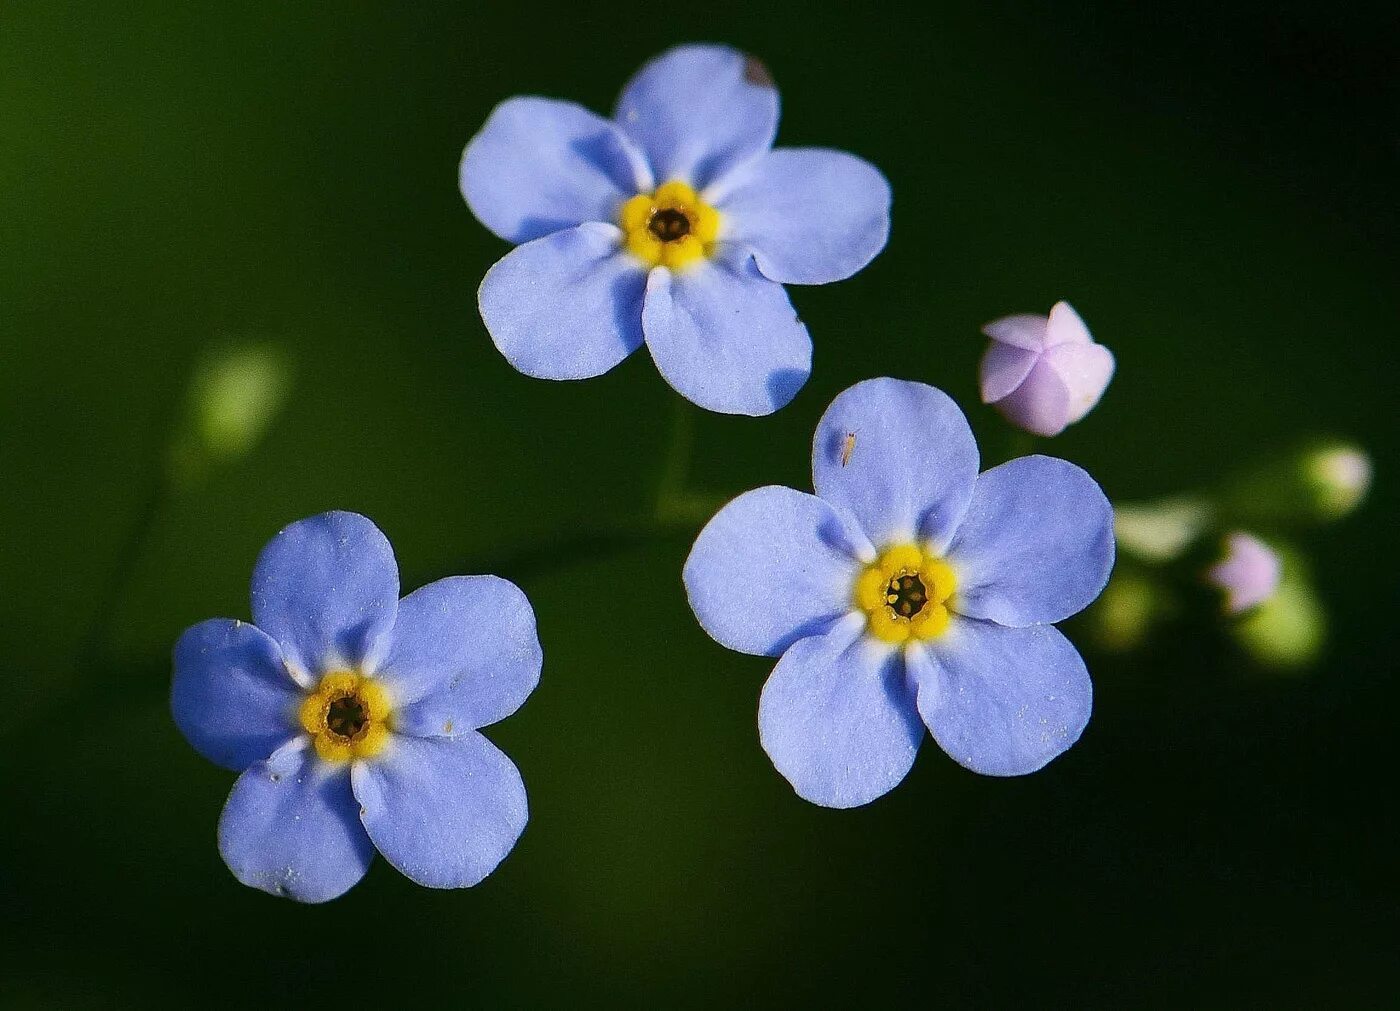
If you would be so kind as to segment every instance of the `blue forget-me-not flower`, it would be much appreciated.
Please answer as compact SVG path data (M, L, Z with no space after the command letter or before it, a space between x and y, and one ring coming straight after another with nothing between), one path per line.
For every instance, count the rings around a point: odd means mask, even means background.
M701 532L685 565L684 580L694 612L705 630L723 646L746 653L781 657L763 689L758 713L761 742L776 766L803 798L830 807L855 807L882 796L908 774L927 727L947 754L974 772L1007 777L1036 771L1075 742L1089 719L1093 691L1084 661L1053 624L1086 607L1104 588L1114 557L1111 507L1098 485L1081 468L1059 459L1030 455L980 473L978 449L964 415L946 394L928 385L882 378L861 382L838 396L818 424L813 447L813 495L774 485L747 492L723 507Z
M766 415L788 403L810 374L812 343L781 285L822 284L850 277L883 249L889 232L890 188L871 164L845 152L814 148L772 148L779 117L779 96L764 65L742 53L719 45L686 45L671 50L647 64L625 87L611 121L571 102L520 96L499 104L465 150L460 169L461 192L479 221L517 247L491 268L481 284L478 307L494 343L514 367L527 375L560 381L604 374L645 343L660 373L678 392L702 407L724 413Z
M400 599L397 564L388 540L368 518L350 512L330 512L288 525L266 546L256 564L251 589L253 623L215 618L188 628L175 647L171 712L184 737L207 759L241 773L224 807L218 830L219 852L243 884L309 903L337 898L363 878L377 849L407 877L424 886L444 888L473 886L491 872L511 850L528 821L526 793L517 767L477 730L514 712L536 686L543 661L532 607L516 585L491 575L442 578Z

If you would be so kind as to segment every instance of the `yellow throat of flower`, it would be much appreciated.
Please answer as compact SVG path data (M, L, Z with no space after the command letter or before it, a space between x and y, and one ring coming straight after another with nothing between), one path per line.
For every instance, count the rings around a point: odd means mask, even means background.
M673 269L684 267L710 255L719 232L720 216L716 210L703 202L689 185L676 179L661 185L651 194L640 194L623 203L619 218L628 250L649 267L664 266Z
M325 761L339 762L372 757L380 753L387 744L390 732L388 722L391 711L390 699L383 686L373 679L349 672L333 672L324 676L315 690L305 697L299 712L300 725L311 735L317 755Z
M925 553L917 546L911 544L892 547L884 551L876 561L865 568L854 583L855 604L866 613L871 634L884 641L894 643L937 638L948 628L950 621L948 603L956 588L956 578L952 568L942 559Z

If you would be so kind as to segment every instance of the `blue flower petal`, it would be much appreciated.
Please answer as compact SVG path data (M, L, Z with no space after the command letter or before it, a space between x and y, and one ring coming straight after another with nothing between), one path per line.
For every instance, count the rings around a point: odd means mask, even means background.
M723 217L724 239L752 246L760 272L776 282L803 284L823 284L847 278L864 268L884 247L889 236L891 193L887 180L872 164L845 152L812 148L772 150L736 176L734 188L716 200Z
M395 622L399 586L397 566L389 541L366 516L336 510L293 523L278 533L264 548L254 570L251 593L254 622L278 642L294 674L315 675L334 669L352 669L376 663L380 647Z
M256 627L246 622L214 618L191 627L183 634L174 648L174 672L170 706L177 727L200 755L219 765L239 772L271 754L299 733L295 715L302 693L290 677L276 642Z
M566 380L589 378L608 372L642 344L642 306L646 275L645 268L621 247L621 230L611 225L589 223L528 242L509 253L488 271L478 291L481 317L497 348L518 371L536 378Z
M676 272L661 267L651 270L641 319L647 345L661 375L683 396L702 407L716 412L756 416L769 414L788 404L810 375L812 347L810 335L797 316L783 288L759 273L750 254L737 259L702 261Z
M1016 629L955 616L945 636L928 645L908 650L910 678L916 683L919 713L942 748L956 761L975 772L998 776L1022 775L1038 770L1075 743L1088 721L1092 707L1092 685L1083 661L1071 643L1053 625Z
M234 784L220 819L218 833L220 855L239 881L251 887L304 902L324 902L343 894L362 878L373 859L374 847L360 822L346 767L321 763L302 740L249 767Z
M898 651L865 635L863 617L852 616L825 634L799 640L781 658L763 689L759 710L760 741L776 767L802 798L826 807L849 808L869 803L897 785L911 768L924 734Z
M537 636L534 613L524 593L511 582L491 575L451 577L426 585L400 601L393 644L379 672L395 701L394 726L397 731L415 736L452 736L494 723L515 711L537 685L542 665L542 650Z
M966 510L978 469L978 448L963 413L946 393L925 384L884 378L863 381L839 394L820 420L813 444L813 483L819 497L852 511L877 549L919 538L932 541L937 551L946 546Z
M1057 458L1029 455L991 469L978 477L966 515L947 554L959 575L955 607L960 613L1010 626L1057 622L1080 611L1096 598L1107 582L1115 554L1112 508L1098 484L1083 469Z
M587 221L615 222L621 202L653 185L642 154L614 123L574 103L535 97L517 97L499 104L464 151L459 173L460 188L474 215L499 237L519 244Z
M361 804L363 824L379 850L400 872L421 885L438 888L468 887L484 879L508 855L527 823L528 811L524 785L514 764L482 735L472 732L453 738L394 737L386 751L374 760L356 763L352 775L355 796Z
M743 653L777 656L800 638L825 631L835 619L852 611L853 584L860 568L859 554L872 555L870 546L833 507L814 496L779 486L768 486L745 493L724 506L702 529L686 562L683 577L692 609L703 628L720 644Z
M676 179L687 181L698 190L721 178L726 172L769 150L776 134L779 108L778 93L762 64L743 53L718 45L687 45L674 48L647 63L624 88L613 118L645 150L658 183Z

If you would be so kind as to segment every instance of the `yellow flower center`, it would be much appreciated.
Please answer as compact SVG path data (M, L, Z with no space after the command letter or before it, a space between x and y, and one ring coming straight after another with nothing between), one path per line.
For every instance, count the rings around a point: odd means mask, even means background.
M703 202L689 185L677 179L659 186L654 193L634 196L623 204L619 218L628 250L649 267L664 266L673 269L681 268L710 255L719 232L720 216L716 210Z
M901 643L914 639L931 639L943 634L950 622L948 603L956 588L956 577L951 567L940 558L925 554L919 547L911 544L891 547L863 570L855 582L854 597L856 605L867 614L869 631L884 642Z
M390 734L388 722L392 709L389 697L382 684L370 678L347 672L333 672L324 676L316 689L305 698L299 712L300 723L312 737L316 752L323 760L337 762L373 757L384 749Z

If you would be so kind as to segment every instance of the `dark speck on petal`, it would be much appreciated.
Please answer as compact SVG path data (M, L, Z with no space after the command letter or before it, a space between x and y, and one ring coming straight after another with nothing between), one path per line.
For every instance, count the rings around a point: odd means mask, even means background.
M752 56L747 56L744 71L744 77L747 82L756 85L770 88L774 87L775 83L771 73L763 62Z

